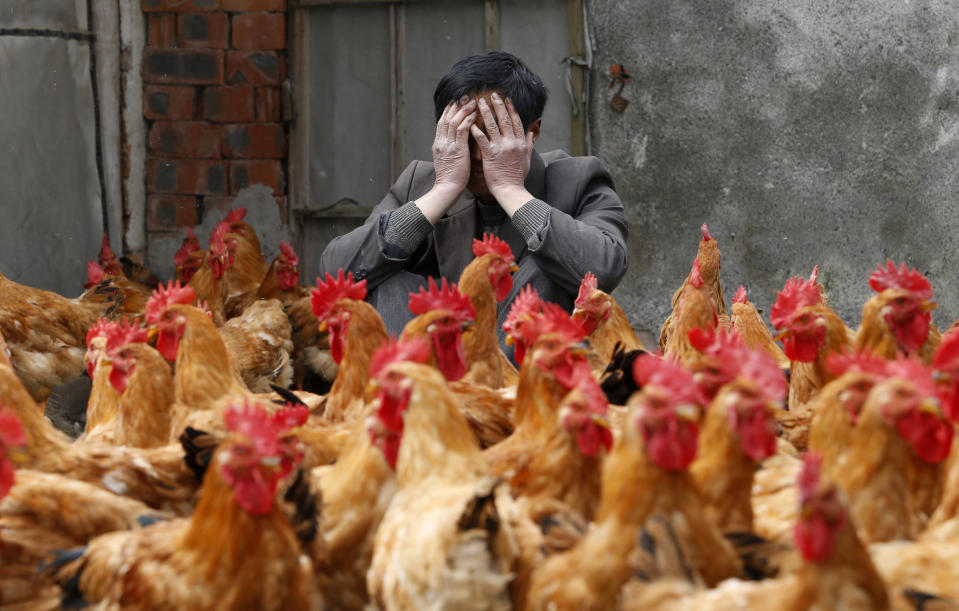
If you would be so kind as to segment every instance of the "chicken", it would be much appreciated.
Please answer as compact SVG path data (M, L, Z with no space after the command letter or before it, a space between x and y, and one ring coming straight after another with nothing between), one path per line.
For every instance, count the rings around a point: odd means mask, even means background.
M241 315L228 320L219 328L219 332L230 353L237 373L251 391L257 393L269 393L272 385L288 388L293 380L293 368L291 357L294 348L290 321L278 299L257 300L246 308Z
M182 284L186 284L190 282L193 276L202 264L207 254L200 248L198 239L192 227L186 227L186 237L174 256L174 280Z
M867 349L888 359L892 359L898 354L917 354L928 363L939 344L940 336L931 319L930 311L937 306L931 301L932 289L929 281L914 269L908 270L904 261L899 268L889 259L884 267L880 264L870 277L869 284L878 294L870 298L863 306L862 317L855 341L857 347L862 350Z
M10 351L13 367L36 402L44 402L53 388L82 374L86 333L100 317L111 317L118 308L123 295L106 279L75 299L69 299L58 294L17 283L0 274L0 330Z
M708 288L708 292L712 299L716 316L726 317L727 309L720 279L721 255L716 240L712 238L705 222L701 227L702 238L698 246L696 258L693 267L681 286L677 289L672 298L671 303L672 312L662 325L660 339L660 349L666 354L670 339L674 332L674 319L678 314L677 310L693 278L693 269L698 277L697 283L704 283ZM685 340L686 335L683 331L681 342ZM692 327L685 324L686 331Z
M727 343L718 355L722 360L735 363L736 377L724 385L708 407L699 440L700 453L689 469L702 494L709 517L724 532L749 532L753 530L753 515L751 496L754 473L759 463L776 452L776 423L774 411L785 401L788 385L778 364L767 353L749 348L741 340L737 343Z
M225 419L232 435L218 447L203 482L199 503L191 517L154 525L139 531L113 533L92 539L77 560L63 567L58 576L61 581L73 580L84 601L119 607L154 608L162 607L206 609L217 607L277 609L318 609L320 602L313 587L312 564L306 555L281 504L275 498L278 483L288 475L300 457L296 447L283 439L283 431L307 418L306 410L283 410L271 416L247 403L228 408Z
M80 440L96 440L113 442L115 429L114 424L118 410L119 394L110 381L111 369L109 361L102 357L107 353L128 342L147 342L147 331L138 324L118 323L101 318L87 333L87 351L84 359L87 364L87 371L92 381L90 395L87 403L85 431Z
M318 321L320 331L328 331L331 356L338 365L336 378L323 406L323 419L331 423L355 420L362 411L369 374L370 360L375 349L387 342L388 336L385 325L376 310L363 300L366 296L366 280L355 282L351 272L344 278L340 269L335 279L328 273L324 281L317 279L317 287L311 291L311 305L313 313Z
M235 208L221 221L229 226L229 232L227 238L235 247L233 265L225 272L224 277L227 287L226 297L228 301L236 297L240 294L255 290L261 285L269 267L269 262L264 258L260 242L253 227L243 220L246 214L246 208Z
M338 367L330 352L329 333L319 331L319 324L312 310L311 299L308 295L285 307L286 312L291 324L292 339L294 347L292 356L293 364L293 387L318 394L326 394L330 389L337 374Z
M698 353L689 341L689 332L694 329L711 330L718 326L717 309L711 288L700 276L700 263L698 257L694 262L692 270L679 295L672 313L667 321L668 329L664 322L665 340L663 347L663 353L665 357L685 363L695 358Z
M585 275L580 285L578 295L574 303L573 318L583 326L592 352L603 369L612 360L617 346L626 351L645 351L644 347L634 331L625 313L616 301L607 293L598 289L598 282L594 274L590 272Z
M513 285L511 272L518 271L509 244L490 234L485 234L482 241L474 240L473 247L474 258L461 274L458 283L460 292L468 297L476 312L474 325L463 334L463 346L468 370L462 379L466 382L484 385L494 389L515 385L518 380L518 372L500 348L496 331L497 317L497 303L507 297Z
M398 405L408 397L410 390L404 379L383 374L391 364L407 360L422 363L430 359L430 349L425 340L417 339L410 342L391 342L374 352L371 365L371 379L377 394L375 399L376 411L367 418L353 423L353 433L335 464L312 469L312 478L323 497L321 532L328 558L315 567L323 576L321 589L325 603L331 608L361 610L368 602L366 576L372 558L374 534L397 488L394 471L398 453L401 428L395 411Z
M281 241L280 251L274 259L257 289L231 297L226 305L227 316L232 318L241 315L255 300L277 299L286 307L309 295L308 290L299 284L299 273L297 267L300 260L291 246L285 241Z
M795 544L805 562L798 572L778 579L758 582L727 581L708 591L694 588L685 582L667 581L642 585L624 592L621 607L624 611L659 609L688 610L766 609L792 611L815 609L847 609L878 610L891 608L885 584L869 554L859 539L841 490L820 477L819 459L808 457L799 478L800 504L797 513L800 517L795 526Z
M448 381L460 380L466 373L467 367L463 336L463 330L473 327L476 314L475 309L469 298L460 292L456 284L449 284L444 277L439 287L433 278L429 278L428 289L421 287L419 292L410 294L409 308L416 316L407 323L402 332L400 338L406 340L420 337L429 341L433 354L431 364L438 368Z
M766 351L783 369L789 369L790 361L783 351L775 342L759 311L753 303L748 300L745 286L740 286L734 296L730 311L730 321L731 327L740 333L749 347Z
M531 498L560 500L586 519L591 519L595 513L599 494L599 467L603 456L612 443L612 436L605 421L606 403L592 376L582 347L583 329L555 304L546 304L543 314L536 314L525 330L524 339L532 343L522 362L514 409L515 429L509 437L483 451L492 472L509 482L514 494ZM577 394L569 394L575 389L580 389Z
M940 399L943 411L951 421L956 422L959 418L959 329L951 329L942 336L942 341L933 358L933 373L937 395ZM948 459L945 464L946 472L942 498L930 520L930 525L937 525L959 517L959 457L959 446L954 446Z
M229 296L226 275L227 270L234 266L236 258L237 240L228 234L230 228L228 223L224 221L217 224L211 233L209 247L202 264L191 277L187 285L193 289L198 303L205 303L211 312L214 323L219 327L226 322L226 303Z
M489 474L479 447L442 375L431 366L409 362L401 362L389 365L379 377L408 388L406 395L378 415L387 431L399 428L399 447L396 460L397 490L376 532L372 562L366 579L371 599L382 609L512 609L510 585L514 577L518 547L510 523L500 517L501 505L510 503L508 492Z
M852 344L852 339L845 325L836 313L821 302L821 294L814 277L806 280L797 277L789 279L772 307L770 318L775 328L781 330L776 338L782 340L785 354L791 361L790 376L789 409L795 409L807 402L826 384L835 377L826 365L829 355L842 352Z
M110 383L119 395L114 433L115 443L140 448L155 448L170 443L173 405L175 400L173 374L170 365L158 351L148 344L137 342L127 342L108 352L101 358L107 360L111 369Z
M647 520L657 514L675 522L678 535L691 548L688 556L692 572L700 572L711 584L738 573L738 561L731 549L705 515L701 497L687 470L696 453L698 429L698 395L690 373L678 365L649 355L637 360L637 376L643 380L644 388L630 399L628 423L603 465L601 498L595 524L570 550L549 556L534 570L526 602L526 609L613 609L621 588L635 571L631 558Z
M897 363L890 363L889 377L875 385L870 392L855 425L844 440L844 450L835 461L825 464L826 471L849 495L852 513L858 526L860 537L867 543L915 537L922 527L923 516L917 504L917 479L928 477L911 465L913 452L924 464L939 464L948 456L953 436L952 424L942 418L929 371L916 360L904 360Z

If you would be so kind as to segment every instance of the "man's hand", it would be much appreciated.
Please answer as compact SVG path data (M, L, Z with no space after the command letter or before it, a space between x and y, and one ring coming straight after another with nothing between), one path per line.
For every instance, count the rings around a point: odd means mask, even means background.
M464 95L459 102L450 102L444 110L437 124L436 133L432 149L435 173L434 187L426 194L415 202L426 217L434 224L449 208L466 186L470 175L470 163L468 138L470 131L476 120L476 102Z
M532 198L524 186L525 180L530 168L530 160L533 149L533 131L524 133L523 125L511 101L494 92L491 96L493 107L492 111L485 98L478 99L479 111L487 131L486 135L475 124L469 129L482 154L485 180L490 193L511 217L516 210Z

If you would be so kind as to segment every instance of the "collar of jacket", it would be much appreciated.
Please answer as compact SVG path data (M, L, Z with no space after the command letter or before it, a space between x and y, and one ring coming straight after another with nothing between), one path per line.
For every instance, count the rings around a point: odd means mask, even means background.
M441 276L450 279L458 279L462 271L473 259L472 248L463 248L464 243L472 244L477 230L477 214L474 206L480 205L476 198L468 191L464 190L444 216L436 222L433 233L436 244L437 260ZM531 156L529 172L524 185L534 198L545 200L546 188L545 179L546 167L542 158L535 150ZM527 249L525 241L511 223L507 222L500 233L500 237L508 243L517 261L521 259Z

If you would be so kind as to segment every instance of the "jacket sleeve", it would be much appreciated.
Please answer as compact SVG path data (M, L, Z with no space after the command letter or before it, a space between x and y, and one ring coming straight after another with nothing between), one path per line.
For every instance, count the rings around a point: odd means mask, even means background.
M575 296L584 274L591 271L596 275L599 289L609 292L615 288L627 271L629 256L626 244L628 232L624 206L614 189L611 175L596 157L562 159L563 168L553 167L552 171L572 171L578 174L574 181L577 192L571 214L552 206L545 223L528 247L542 272Z
M403 267L409 260L409 254L386 242L384 237L390 215L409 200L412 182L419 162L413 161L401 174L380 203L376 206L361 226L346 234L337 237L330 241L320 257L320 276L330 273L335 276L339 269L353 273L356 280L367 279L368 287L372 288Z

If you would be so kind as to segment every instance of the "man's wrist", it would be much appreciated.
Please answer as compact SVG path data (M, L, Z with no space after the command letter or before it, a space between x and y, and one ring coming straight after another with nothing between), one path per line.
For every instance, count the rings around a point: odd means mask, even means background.
M495 191L491 188L491 193L496 200L511 219L515 212L533 197L525 187L520 185L497 188Z
M457 199L462 189L457 190L455 186L442 185L436 185L428 192L414 201L414 205L421 211L431 224L435 224L445 213Z

